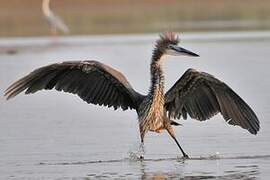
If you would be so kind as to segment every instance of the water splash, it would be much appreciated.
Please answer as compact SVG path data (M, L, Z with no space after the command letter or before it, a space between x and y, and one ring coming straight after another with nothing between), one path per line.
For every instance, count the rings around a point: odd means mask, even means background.
M218 152L214 153L216 154L211 154L207 156L201 156L198 158L190 158L193 159L208 160L214 160L225 159L225 157L224 157Z
M142 143L140 143L138 148L138 145L135 150L133 149L128 152L129 156L129 159L132 160L136 161L144 159L145 151L144 144Z
M214 155L210 155L209 158L210 159L221 159L222 157L219 152L216 152Z

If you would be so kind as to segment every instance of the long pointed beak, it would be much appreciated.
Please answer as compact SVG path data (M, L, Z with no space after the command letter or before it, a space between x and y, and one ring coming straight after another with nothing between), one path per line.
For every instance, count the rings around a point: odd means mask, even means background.
M188 56L199 57L199 55L188 50L178 46L173 46L172 48L175 52L177 55L184 55Z

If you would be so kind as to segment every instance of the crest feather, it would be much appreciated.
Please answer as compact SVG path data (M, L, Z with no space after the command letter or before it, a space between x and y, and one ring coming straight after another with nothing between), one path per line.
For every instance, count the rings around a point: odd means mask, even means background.
M179 38L175 32L165 32L161 34L160 33L160 38L164 40L173 41L171 42L175 41L179 42Z
M180 40L179 39L178 35L174 32L165 32L159 35L160 37L156 42L156 47L162 47L166 45L167 44L178 44Z

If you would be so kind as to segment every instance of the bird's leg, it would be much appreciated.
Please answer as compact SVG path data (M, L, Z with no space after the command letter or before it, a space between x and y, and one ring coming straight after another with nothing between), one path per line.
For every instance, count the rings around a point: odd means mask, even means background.
M183 156L185 159L189 159L189 157L184 151L177 140L174 133L173 128L169 125L170 126L166 128L166 129L170 135L174 140L181 151L183 155Z
M56 28L55 27L51 27L50 30L50 34L52 39L52 43L53 45L57 45L58 43L58 36L57 38L58 33Z
M139 159L144 159L144 154L145 150L144 149L144 145L142 141L139 148Z
M52 37L56 37L57 36L57 32L56 28L52 27L50 29L50 34Z
M144 148L144 134L140 126L140 133L141 143L139 149L140 154L139 159L144 159L144 151L145 153Z

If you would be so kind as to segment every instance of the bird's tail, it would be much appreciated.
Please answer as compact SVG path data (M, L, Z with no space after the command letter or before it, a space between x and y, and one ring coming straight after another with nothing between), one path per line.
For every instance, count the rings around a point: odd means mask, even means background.
M174 121L170 120L170 124L176 126L181 126L183 125Z

